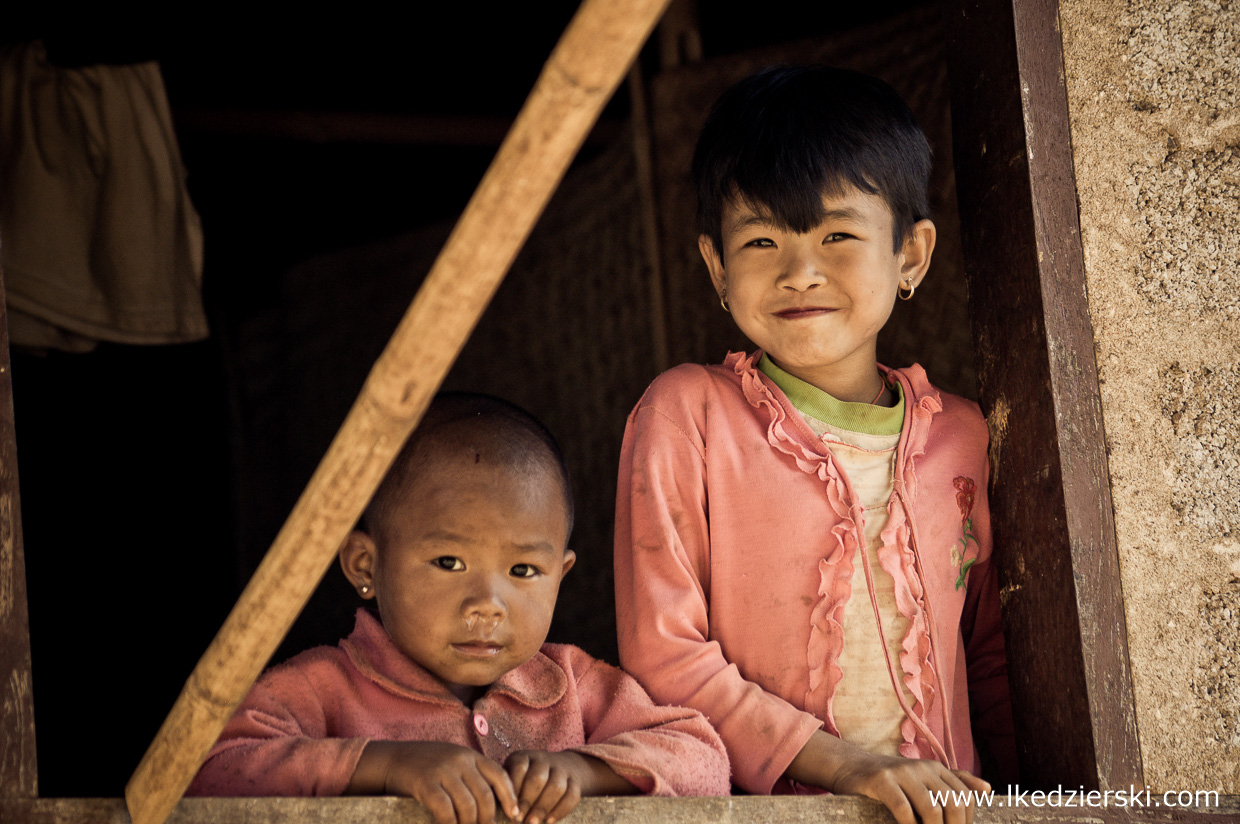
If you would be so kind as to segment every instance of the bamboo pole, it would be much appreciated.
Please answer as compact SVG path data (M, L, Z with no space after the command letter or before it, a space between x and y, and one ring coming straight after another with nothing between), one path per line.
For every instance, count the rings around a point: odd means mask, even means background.
M549 58L517 120L384 352L375 364L347 418L256 573L190 677L172 709L126 787L126 802L134 824L162 824L179 800L213 743L308 599L397 452L412 431L485 308L589 130L658 19L668 0L585 0Z

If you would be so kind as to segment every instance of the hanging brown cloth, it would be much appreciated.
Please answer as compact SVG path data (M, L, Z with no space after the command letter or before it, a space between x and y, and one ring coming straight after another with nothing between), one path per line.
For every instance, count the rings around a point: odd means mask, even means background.
M7 47L0 54L0 263L5 271L11 340L15 345L86 352L100 340L132 344L167 344L203 339L208 333L201 295L203 238L199 218L189 197L162 78L156 63L62 67L51 64L42 43L36 41Z

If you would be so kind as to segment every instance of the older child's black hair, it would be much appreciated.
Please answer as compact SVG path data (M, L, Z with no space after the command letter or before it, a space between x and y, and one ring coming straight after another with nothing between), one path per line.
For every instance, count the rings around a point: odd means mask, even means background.
M820 66L803 67L773 66L755 73L731 87L717 100L700 135L693 161L693 175L699 197L698 227L722 255L722 215L726 203L734 196L781 227L801 234L821 222L824 216L822 197L840 197L849 187L884 198L893 216L894 249L898 252L913 224L929 216L927 190L932 150L910 109L892 88L879 79L847 70Z
M437 462L449 447L475 446L480 461L484 450L488 460L523 469L544 468L550 470L561 484L570 534L574 517L574 506L568 467L557 441L548 429L524 409L496 397L479 393L441 392L433 399L422 420L393 462L366 509L359 527L377 540L392 513L400 504L403 491L408 488L408 482L420 472L437 470Z

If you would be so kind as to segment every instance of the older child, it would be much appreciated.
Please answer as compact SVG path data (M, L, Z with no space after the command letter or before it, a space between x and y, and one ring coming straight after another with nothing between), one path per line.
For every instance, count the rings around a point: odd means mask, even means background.
M568 546L573 504L564 461L552 436L524 412L490 397L451 395L437 399L377 491L364 517L364 530L352 533L339 553L343 570L362 598L376 600L378 617L359 609L355 631L337 646L309 650L264 674L228 725L190 789L201 795L296 795L391 794L412 796L427 806L439 822L491 822L497 810L528 824L551 823L568 815L582 795L645 793L668 795L726 794L729 790L727 755L709 724L694 710L656 707L632 678L574 647L544 643L562 577L576 561Z
M985 495L987 426L975 404L933 388L920 366L892 370L876 362L876 339L898 296L909 300L927 271L936 238L925 198L931 151L911 112L891 89L876 79L836 69L776 67L742 81L719 99L700 137L693 167L699 198L699 246L722 306L761 352L729 355L721 366L681 365L657 378L629 416L621 459L615 554L620 661L658 701L694 707L710 718L728 747L737 786L754 793L830 790L879 798L902 823L970 818L968 804L935 807L930 792L989 788L979 778L973 731L1003 743L1009 729L1007 682Z

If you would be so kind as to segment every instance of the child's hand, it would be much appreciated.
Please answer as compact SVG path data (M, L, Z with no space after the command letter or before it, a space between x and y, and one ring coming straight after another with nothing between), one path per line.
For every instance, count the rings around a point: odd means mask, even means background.
M988 783L962 770L953 771L934 761L874 755L819 729L793 761L785 773L792 779L824 788L836 793L862 795L879 801L885 805L899 824L917 824L918 819L924 824L971 824L973 816L973 791L986 792L991 789ZM946 793L941 806L934 803L930 793Z
M497 807L514 820L518 817L516 794L513 783L501 765L473 750L453 744L436 742L393 742L371 741L366 747L347 790L351 794L392 794L412 797L427 807L439 824L494 824Z
M571 752L517 751L516 752L507 759L505 767L518 796L518 815L513 819L530 824L552 824L568 815L576 806L583 794L583 786L588 778L584 756Z
M519 811L513 818L526 824L553 824L568 815L584 795L616 795L633 793L637 788L619 776L604 762L596 758L569 751L553 752L527 750L514 753L506 760L505 768L518 793Z
M883 803L891 811L898 824L914 824L918 819L924 824L972 824L974 809L972 791L984 792L991 790L988 783L963 770L952 771L936 761L869 755L870 760L861 759L845 765L837 774L833 792L867 796ZM945 793L945 804L938 805L932 800L931 793Z

